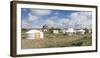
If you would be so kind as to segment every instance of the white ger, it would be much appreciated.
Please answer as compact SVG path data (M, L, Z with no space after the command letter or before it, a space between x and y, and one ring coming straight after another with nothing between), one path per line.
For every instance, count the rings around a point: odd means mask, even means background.
M26 32L27 35L27 39L43 39L44 37L44 33L40 30L28 30L30 31Z

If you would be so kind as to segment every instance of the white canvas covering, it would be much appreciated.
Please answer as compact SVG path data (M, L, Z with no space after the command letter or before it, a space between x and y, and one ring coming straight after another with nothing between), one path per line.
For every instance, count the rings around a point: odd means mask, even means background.
M72 33L76 31L72 28L70 28L65 32L69 32Z
M85 32L85 30L81 29L76 31L77 32L81 32L81 34L84 34Z
M44 37L44 35L42 31L38 30L28 30L30 31L26 32L27 36L27 39L35 39L35 33L40 33L40 39L43 39Z
M59 30L53 30L53 33L58 34L59 34Z

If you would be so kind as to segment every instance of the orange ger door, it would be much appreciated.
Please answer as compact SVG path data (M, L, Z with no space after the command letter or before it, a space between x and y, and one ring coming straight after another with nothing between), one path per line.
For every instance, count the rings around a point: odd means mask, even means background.
M36 32L38 33L35 33L35 39L40 39L40 33Z

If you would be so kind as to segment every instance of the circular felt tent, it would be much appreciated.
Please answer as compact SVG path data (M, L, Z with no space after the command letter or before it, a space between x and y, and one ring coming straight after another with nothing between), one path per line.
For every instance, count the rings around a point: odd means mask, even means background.
M30 31L26 32L27 35L27 39L43 39L44 37L44 33L40 30L28 30Z
M77 32L72 28L68 28L68 30L66 30L66 33L69 35L73 35L73 33Z

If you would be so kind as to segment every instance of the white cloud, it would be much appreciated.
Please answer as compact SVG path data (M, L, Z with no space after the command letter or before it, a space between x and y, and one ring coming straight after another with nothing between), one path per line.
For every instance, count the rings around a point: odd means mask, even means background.
M35 9L37 10L33 9L30 9L31 13L31 14L41 16L49 15L52 11L50 10L39 10Z
M31 22L30 22L26 20L22 20L22 21L21 25L22 23L22 28L28 29L35 28L41 28L41 25L36 25Z
M70 19L69 25L72 26L76 27L75 25L78 24L77 28L78 27L79 28L91 28L92 26L92 20L91 16L92 18L92 13L90 12L74 12L76 13L72 13L70 16L71 20Z
M50 14L51 12L51 10L39 10L35 9L37 10L33 9L30 9L30 13L29 11L27 20L28 21L31 23L36 20L38 20L41 16L45 16ZM25 10L26 10L26 9L25 8Z
M39 10L35 9L37 10L33 9L30 9L30 13L29 11L27 20L31 23L36 20L38 20L41 16L45 16L50 14L51 12L51 10Z
M26 28L26 29L30 28L30 24L26 21L28 20L22 20L22 24L21 22L22 26L22 28Z
M39 22L38 18L39 20L39 17L46 15L48 15L52 12L49 10L35 10L31 9L31 12L28 14L29 16L26 22L24 19L22 22L22 28L38 28L44 25L45 24L46 24L50 27L61 28L67 28L71 27L76 28L92 28L92 12L74 12L69 15L69 18L61 18L57 16L53 16L47 19L46 19L44 23L39 23L43 25L39 26L41 25L37 25L31 24L36 20L38 20Z
M50 20L46 20L45 23L46 24L50 27L53 27L55 24L55 22L49 19Z
M27 12L27 10L23 8L23 11Z
M44 24L47 24L49 28L50 27L59 28L64 28L67 24L69 21L69 19L62 18L62 19L56 16L54 16L46 20Z
M58 23L61 25L58 25L62 28L67 28L68 27L69 19L65 18L61 18L63 19L60 19Z
M53 13L56 15L59 13L57 12Z
M23 18L22 23L22 28L27 28L25 29L34 28L39 28L41 26L39 25L34 25L33 22L37 20L39 20L40 17L43 16L49 15L51 12L51 10L39 10L35 9L37 10L33 9L30 9L30 12L28 14L28 19L27 17L25 21ZM26 11L25 9L24 11Z
M31 22L35 20L39 19L39 16L33 15L29 13L28 16L28 21L32 21Z
M57 28L55 27L62 28L70 28L68 27L77 28L92 28L92 20L91 16L92 18L92 13L90 12L76 12L72 13L70 16L69 14L70 19L66 18L60 18L56 16L54 16L50 18L48 18L50 19L46 21L46 25L47 23L50 27L54 27ZM53 20L52 21L52 19L53 19ZM55 22L55 20L56 20L56 21Z
M53 16L48 19L55 20L59 19L59 17L57 16Z

